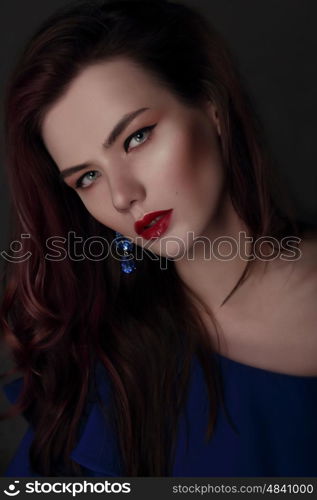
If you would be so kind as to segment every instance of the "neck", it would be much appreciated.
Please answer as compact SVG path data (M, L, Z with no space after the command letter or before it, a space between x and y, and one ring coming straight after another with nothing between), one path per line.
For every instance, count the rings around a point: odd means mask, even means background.
M247 258L250 248L250 233L243 221L239 218L228 197L221 210L201 235L196 238L188 250L186 256L179 260L175 261L175 267L180 277L191 290L196 293L201 300L215 311L219 308L224 300L233 288L247 265Z

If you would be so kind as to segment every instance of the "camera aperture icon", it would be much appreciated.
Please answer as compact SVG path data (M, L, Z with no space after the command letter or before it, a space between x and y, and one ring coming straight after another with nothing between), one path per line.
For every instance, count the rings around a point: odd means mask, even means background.
M4 490L4 493L9 496L15 496L19 494L20 492L20 490L16 490L16 485L14 483L19 483L19 480L15 480L14 482L9 485L7 489L10 491Z

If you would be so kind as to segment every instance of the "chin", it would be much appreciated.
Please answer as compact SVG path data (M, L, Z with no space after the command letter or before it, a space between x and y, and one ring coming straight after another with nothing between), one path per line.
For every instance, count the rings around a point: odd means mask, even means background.
M188 231L183 234L179 233L179 235L175 234L166 236L159 239L152 243L149 249L154 253L163 257L168 258L174 260L179 260L183 258L187 255L188 249L192 246L193 242L193 231Z

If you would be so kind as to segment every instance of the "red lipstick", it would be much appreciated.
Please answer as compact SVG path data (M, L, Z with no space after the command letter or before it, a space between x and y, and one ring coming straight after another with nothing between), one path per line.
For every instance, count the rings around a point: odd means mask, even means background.
M167 230L169 224L173 209L164 210L153 212L146 214L143 218L136 222L134 226L136 233L146 239L157 238L161 237L163 233Z

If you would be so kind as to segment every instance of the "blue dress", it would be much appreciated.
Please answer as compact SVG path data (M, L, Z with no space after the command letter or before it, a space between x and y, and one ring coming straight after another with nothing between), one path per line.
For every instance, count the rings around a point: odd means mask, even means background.
M219 354L215 354L216 361L219 365L222 375L226 412L220 406L214 434L210 441L206 441L205 434L208 418L208 397L201 367L197 360L193 361L187 402L179 422L176 452L172 475L183 477L189 476L196 477L301 476L317 477L317 376L297 376L273 372L236 362ZM83 419L80 437L71 455L74 460L83 466L85 476L123 476L118 444L115 433L110 424L106 420L97 402L91 402ZM34 434L30 426L5 474L10 477L17 476L31 477L36 475L30 468L28 452ZM110 394L110 385L104 369L100 366L96 371L98 386L102 400L107 404ZM6 396L12 401L16 399L21 386L21 378L5 387Z

